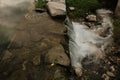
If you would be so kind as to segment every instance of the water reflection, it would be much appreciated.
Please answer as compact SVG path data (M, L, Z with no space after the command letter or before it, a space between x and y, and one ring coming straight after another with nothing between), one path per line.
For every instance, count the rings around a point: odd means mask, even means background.
M11 40L11 37L16 33L14 33L16 28L16 26L17 28L20 22L21 22L21 18L25 16L25 15L33 6L33 0L0 0L0 47L1 45L0 49L1 48L3 47L1 46L7 43Z

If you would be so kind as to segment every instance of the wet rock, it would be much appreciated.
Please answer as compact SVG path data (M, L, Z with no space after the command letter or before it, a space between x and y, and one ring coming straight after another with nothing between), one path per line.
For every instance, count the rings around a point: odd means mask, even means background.
M80 77L81 77L83 73L81 68L77 67L73 67L77 76Z
M93 22L97 21L96 17L97 16L92 14L87 16L86 15L86 19L89 21L95 21Z
M48 44L44 42L39 43L41 44L37 44L37 47L40 49L44 49L48 47Z
M60 44L61 39L59 38L54 38L54 36L49 36L49 37L43 40L45 42L52 45L52 46L57 45L58 45L59 42Z
M25 47L30 47L31 42L30 41L31 38L29 33L26 31L16 31L16 34L11 42L11 45L10 43L9 47L14 48L20 48L24 46Z
M75 10L75 7L70 7L68 8L72 11Z
M51 16L55 17L56 16L62 16L66 15L66 5L64 3L54 2L48 2L47 5L48 10Z
M110 80L110 78L107 74L103 74L102 77L104 80Z
M70 61L68 57L64 51L63 47L60 45L58 45L49 50L48 54L46 55L45 60L47 63L54 63L62 65L67 66L70 64Z
M35 66L40 65L40 56L35 56L32 61L34 65L37 65Z
M5 50L4 57L3 55L2 61L4 61L11 58L13 55L12 53L7 50L6 52Z
M94 29L96 27L95 24L88 22L84 22L86 23L82 23L88 26L89 28Z
M43 61L39 61L42 60L40 59L41 57L44 58L44 56L37 56L40 55L48 53L49 49L58 44L60 44L61 37L58 37L58 35L52 36L54 35L45 35L46 33L53 32L63 33L64 26L60 22L52 20L50 17L46 12L44 13L38 14L40 13L32 12L28 13L25 11L28 15L26 16L22 15L22 19L21 17L19 24L18 23L17 27L23 27L21 28L16 30L15 33L16 36L11 40L13 40L10 46L9 45L9 50L11 51L10 55L7 56L7 58L5 57L5 61L3 62L2 63L0 67L0 79L3 80L25 80L29 79L36 80L41 79L39 80L53 80L50 78L53 78L55 69L54 70L54 65L53 67L47 66L44 62L44 59L42 59ZM53 56L51 53L50 56L51 54L53 59L54 57L54 53L57 53L62 54L62 51L55 52L53 48ZM12 58L11 54L12 52L15 57L11 59ZM41 62L42 65L39 65L40 63ZM11 58L8 60L6 60L6 59ZM4 74L5 76L3 76L3 72ZM66 56L65 59L67 59ZM16 16L18 17L17 14ZM63 66L62 69L64 68ZM9 74L9 77L6 76L8 76ZM11 18L10 20L12 20ZM41 38L42 36L42 40ZM7 55L3 55L5 56ZM37 66L38 64L39 66ZM51 46L52 44L52 47ZM10 61L11 60L11 63ZM50 74L51 73L53 74ZM47 76L47 79L46 78Z
M54 79L57 80L66 80L65 77L61 72L61 70L57 69L54 74Z
M114 73L107 71L109 72L106 72L107 75L111 77L115 77Z

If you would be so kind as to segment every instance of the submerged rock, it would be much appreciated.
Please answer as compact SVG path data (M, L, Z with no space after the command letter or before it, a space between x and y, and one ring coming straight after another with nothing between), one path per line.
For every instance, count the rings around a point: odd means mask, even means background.
M64 50L64 48L60 45L58 45L49 50L48 54L46 55L45 60L47 63L54 63L62 65L67 66L70 64L70 61Z
M32 61L33 61L33 64L37 66L38 65L40 65L40 56L35 56Z
M3 55L2 61L4 61L11 58L13 55L12 53L7 50L6 52L5 50L4 57Z

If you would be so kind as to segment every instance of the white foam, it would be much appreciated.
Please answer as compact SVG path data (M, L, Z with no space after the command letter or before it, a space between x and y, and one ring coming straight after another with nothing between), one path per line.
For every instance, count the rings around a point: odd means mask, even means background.
M92 55L95 56L96 60L97 59L103 58L105 51L105 49L109 46L107 45L111 44L112 36L112 28L113 28L110 16L108 15L108 11L104 10L104 13L100 14L102 13L100 13L101 11L97 13L99 16L102 16L101 22L102 21L101 27L95 26L97 27L93 29L92 29L83 24L81 24L77 22L73 22L67 26L68 33L69 39L70 37L69 42L69 49L70 53L71 61L72 66L77 67L82 67L81 61L86 57L88 56L88 57ZM102 31L105 35L106 34L106 36L104 37L99 34L101 33L98 33L100 29L100 27ZM109 29L107 33L107 34L104 32L109 28Z

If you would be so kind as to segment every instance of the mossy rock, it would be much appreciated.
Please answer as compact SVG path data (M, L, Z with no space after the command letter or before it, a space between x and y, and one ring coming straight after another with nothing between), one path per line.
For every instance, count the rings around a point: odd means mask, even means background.
M93 12L94 13L96 9L100 8L101 6L101 5L98 0L66 0L67 8L68 16L73 18L77 18L83 16L84 14ZM69 7L75 7L75 10L71 11L70 11Z

